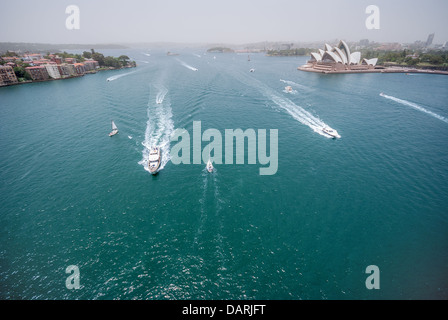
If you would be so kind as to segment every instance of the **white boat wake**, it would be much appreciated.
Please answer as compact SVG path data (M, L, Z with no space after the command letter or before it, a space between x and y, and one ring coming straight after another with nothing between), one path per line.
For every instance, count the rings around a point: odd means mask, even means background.
M133 71L131 72L130 72L122 74L112 76L108 78L107 77L107 81L113 81L125 76L132 74L138 71Z
M295 104L291 100L275 95L277 94L271 94L269 98L279 107L285 111L289 114L296 120L301 123L311 128L315 132L325 137L330 138L334 138L327 134L322 131L323 128L327 128L331 129L327 124L320 119L316 117L301 107Z
M194 67L189 65L183 61L179 59L176 59L181 65L193 71L198 71L198 69Z
M226 265L227 259L225 251L224 239L222 235L224 226L223 219L221 212L225 201L221 197L219 189L218 174L216 170L211 174L204 168L201 174L203 179L202 190L202 196L200 200L200 214L198 226L193 241L193 249L203 250L204 246L203 243L208 242L212 242L216 251L214 254L216 261L220 265L219 270L223 271L227 270ZM203 240L202 236L205 231L213 232L211 238L208 234ZM203 229L207 226L206 230Z
M264 96L272 101L281 109L285 111L289 114L296 120L312 129L315 132L325 137L330 138L334 138L321 130L324 128L333 129L329 126L319 118L313 115L300 106L296 105L295 103L290 100L279 95L273 90L258 80L248 76L242 73L239 73L238 80L246 84L250 84L259 90Z
M153 147L157 146L161 148L161 162L159 171L163 169L170 159L170 138L174 131L174 125L172 111L169 101L164 101L162 99L161 103L154 104L148 103L147 115L148 117L145 133L145 140L141 143L144 147L142 151L142 160L138 163L143 166L145 170L149 172L148 163L149 152ZM162 91L164 98L168 90L163 86L156 95L162 95ZM153 101L150 97L150 101Z
M396 102L401 104L412 108L419 111L423 112L436 118L447 123L448 123L448 119L444 117L429 110L428 110L421 106L415 103L409 101L386 95L382 93L379 95L385 98Z
M298 88L302 90L310 91L310 88L306 86L302 85L292 81L280 79L280 81L284 83L289 85L290 86Z
M167 95L168 89L166 87L162 86L159 89L159 90L156 97L156 103L159 104L163 103L166 93Z

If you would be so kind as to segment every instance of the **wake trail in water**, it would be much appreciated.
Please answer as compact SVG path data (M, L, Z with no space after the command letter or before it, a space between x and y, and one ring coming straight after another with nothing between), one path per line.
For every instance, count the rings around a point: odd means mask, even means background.
M448 123L448 119L421 106L415 103L405 100L383 94L379 95L387 99L394 101L398 103L412 108L419 111L423 112L436 118L447 123Z
M183 61L179 59L176 58L177 61L183 66L193 71L198 71L198 69L190 65L189 65Z
M132 74L137 72L139 70L135 70L137 71L134 71L122 74L112 76L108 78L107 77L107 81L113 81L125 76Z
M267 98L276 104L280 108L290 114L294 119L310 128L315 132L323 136L329 138L333 138L330 136L323 132L322 129L326 127L331 128L319 118L313 115L300 106L296 105L295 103L288 99L284 98L279 95L272 89L258 80L252 77L247 76L246 74L239 73L235 76L238 80L245 84L249 84L257 89Z
M214 212L218 224L216 227L217 229L215 233L213 242L216 250L215 253L216 258L220 263L220 270L222 271L226 270L225 265L226 260L224 251L223 236L223 218L221 215L223 201L220 196L218 178L218 172L215 167L212 174L205 169L201 173L203 178L202 187L202 196L200 200L200 212L199 225L193 241L193 248L199 248L200 240L201 236L204 231L204 226L208 225L212 227L211 223L206 223L210 213ZM211 192L213 192L213 197L211 193Z
M309 87L299 84L293 81L286 80L280 79L280 81L293 87L299 88L299 89L308 91L312 90Z
M202 234L206 219L207 219L206 201L207 197L208 183L208 175L204 172L202 172L203 181L202 186L202 196L200 200L199 199L200 205L200 219L198 228L195 235L193 243L194 247L197 247L199 242L199 238Z
M145 133L145 139L141 144L145 147L142 151L142 160L138 163L143 166L145 170L149 172L148 163L149 152L153 147L158 146L161 150L161 163L158 171L162 170L166 164L170 159L170 138L174 131L174 126L171 104L167 101L164 98L168 91L165 87L160 87L157 95L158 97L163 96L163 98L159 99L162 102L154 104L150 102L154 100L150 97L148 104L147 113L148 118Z
M168 89L166 87L162 86L159 89L159 90L156 97L156 103L159 104L163 103L165 97L168 92Z

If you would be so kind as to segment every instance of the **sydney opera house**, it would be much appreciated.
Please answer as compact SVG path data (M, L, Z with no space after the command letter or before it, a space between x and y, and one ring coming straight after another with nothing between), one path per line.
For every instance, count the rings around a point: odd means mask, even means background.
M355 52L351 53L348 45L342 39L337 46L333 47L326 43L324 49L319 49L319 52L315 52L311 53L311 59L304 65L298 68L299 70L316 72L329 73L369 72L374 70L378 60L377 58L373 59L361 59L361 52Z

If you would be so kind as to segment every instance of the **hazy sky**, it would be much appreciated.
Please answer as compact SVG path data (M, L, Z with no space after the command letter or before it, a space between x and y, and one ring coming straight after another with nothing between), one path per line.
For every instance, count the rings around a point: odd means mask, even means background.
M338 39L354 41L366 38L370 40L385 42L413 42L417 40L426 41L429 33L435 32L434 43L445 43L448 39L448 0L305 0L123 0L43 0L35 1L14 0L6 1L2 0L0 4L0 42L84 43L100 43L147 42L167 41L174 42L243 43L265 41L320 41ZM68 30L65 23L68 16L65 12L67 5L77 5L80 10L80 30ZM380 30L367 30L365 23L368 16L365 11L368 5L376 5L380 10Z

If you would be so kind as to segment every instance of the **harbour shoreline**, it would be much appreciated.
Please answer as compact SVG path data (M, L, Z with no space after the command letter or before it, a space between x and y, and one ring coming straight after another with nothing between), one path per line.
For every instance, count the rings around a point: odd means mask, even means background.
M358 73L356 74L363 73L410 73L431 74L448 75L448 71L433 70L427 69L405 68L395 68L391 67L387 68L380 68L360 70L337 70L333 71L323 70L318 70L311 67L299 66L297 69L301 71L318 73L329 74L349 74Z

